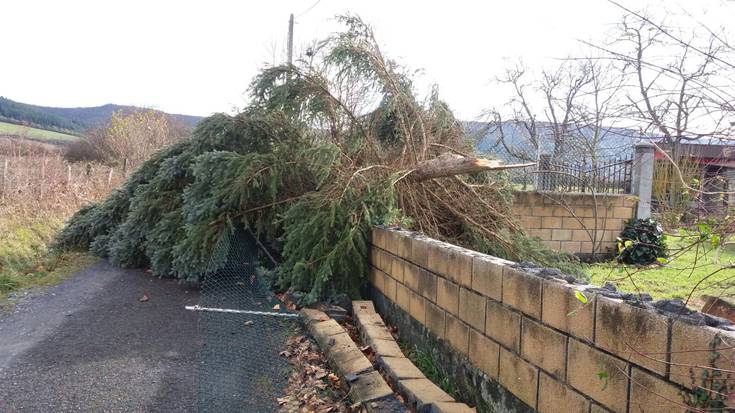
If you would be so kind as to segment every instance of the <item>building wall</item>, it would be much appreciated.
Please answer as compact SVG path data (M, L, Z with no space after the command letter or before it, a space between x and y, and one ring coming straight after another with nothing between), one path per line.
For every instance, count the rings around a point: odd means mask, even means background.
M519 221L527 234L539 238L552 249L586 256L593 252L593 246L597 245L595 253L615 252L615 241L629 219L635 217L636 212L637 198L631 195L574 193L519 191L514 194L514 210Z
M461 248L406 231L375 228L372 233L370 259L372 267L369 277L379 309L387 320L410 319L401 325L400 337L415 345L431 339L433 352L443 354L439 368L450 372L452 383L467 383L459 390L479 411L604 412L677 412L686 410L685 397L706 375L713 376L706 366L735 370L735 333L704 326L695 326L659 313L630 305L620 300L597 295L586 286L538 276L512 262ZM720 356L713 362L712 344ZM578 297L577 291L588 301L585 305ZM443 349L450 349L450 358Z

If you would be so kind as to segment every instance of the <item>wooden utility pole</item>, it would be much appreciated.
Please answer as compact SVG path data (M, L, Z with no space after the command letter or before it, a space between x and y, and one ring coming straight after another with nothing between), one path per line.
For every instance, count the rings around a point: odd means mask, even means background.
M288 64L290 65L294 62L292 61L293 57L293 36L294 16L293 14L294 13L290 14L288 30L288 40L287 45L288 51L287 49L288 57Z

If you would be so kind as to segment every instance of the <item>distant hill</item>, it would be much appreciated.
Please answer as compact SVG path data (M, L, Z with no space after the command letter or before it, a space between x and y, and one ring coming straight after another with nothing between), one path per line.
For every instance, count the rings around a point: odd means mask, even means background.
M65 132L70 132L74 134L82 134L90 128L106 123L115 111L121 111L128 113L140 108L132 106L109 104L93 107L62 108L33 105L14 101L0 96L0 121L12 123L19 123L44 129ZM168 114L173 120L181 122L189 127L194 127L203 117L175 114Z

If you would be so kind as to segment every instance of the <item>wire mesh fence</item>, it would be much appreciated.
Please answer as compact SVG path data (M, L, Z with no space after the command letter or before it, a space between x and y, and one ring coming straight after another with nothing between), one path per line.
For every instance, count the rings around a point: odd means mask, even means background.
M251 234L241 229L232 232L217 246L211 267L201 283L200 305L194 308L199 314L198 328L202 344L199 356L197 378L197 411L202 412L230 412L269 413L278 411L278 401L287 385L291 365L279 354L285 349L288 338L294 334L299 324L297 315L284 308L270 290L271 279L267 271L258 266L257 244Z

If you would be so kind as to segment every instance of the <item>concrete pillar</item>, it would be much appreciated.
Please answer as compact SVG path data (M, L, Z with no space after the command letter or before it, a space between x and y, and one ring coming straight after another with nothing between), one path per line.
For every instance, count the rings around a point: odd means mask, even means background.
M651 202L653 179L653 175L655 163L654 158L655 146L650 143L642 142L635 145L635 154L632 177L632 190L633 194L638 196L639 199L636 217L642 219L651 217Z

